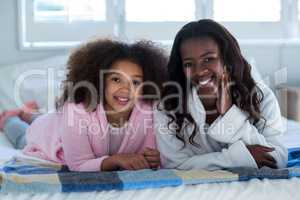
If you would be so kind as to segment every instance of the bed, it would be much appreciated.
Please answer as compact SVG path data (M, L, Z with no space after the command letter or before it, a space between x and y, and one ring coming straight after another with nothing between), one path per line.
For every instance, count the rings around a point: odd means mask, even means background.
M0 200L17 199L23 200L28 199L51 199L55 200L72 199L133 199L133 198L140 199L147 199L151 196L151 199L173 199L177 198L184 199L253 199L300 199L300 178L292 178L290 179L281 179L275 180L265 179L261 180L257 179L253 179L249 181L239 182L217 183L206 184L188 185L173 187L152 188L139 190L131 190L121 191L115 190L96 192L74 193L38 193L0 194ZM287 132L282 138L285 145L292 148L300 146L300 123L289 120L286 121L287 127ZM3 134L0 134L0 158L2 162L9 160L14 156L22 156L21 152L12 148L12 147Z
M21 200L34 199L51 199L55 200L74 199L123 199L162 199L166 200L177 199L242 199L270 199L274 200L279 199L300 199L300 178L291 178L289 179L275 179L277 180L265 179L261 180L257 179L253 179L248 181L238 182L215 183L191 185L184 185L173 187L152 188L136 190L127 190L123 191L113 190L97 192L65 193L0 193L0 199L3 200L17 199ZM32 72L40 74L40 78L25 80L21 86L19 96L24 100L37 99L39 104L46 112L52 109L51 104L54 99L41 99L42 93L45 92L45 86L48 82L41 82L41 76L55 75L55 81L50 82L52 84L51 95L55 96L58 85L62 77L65 60L67 56L66 55L40 61L27 63L20 65L9 66L0 69L0 74L6 74L7 80L0 79L0 96L6 98L0 98L0 108L1 110L17 106L11 94L14 89L15 83L28 68L37 70ZM283 118L286 128L286 132L282 138L283 143L289 148L300 147L300 123ZM12 148L12 147L3 134L0 133L0 163L4 163L16 156L23 156L21 152Z

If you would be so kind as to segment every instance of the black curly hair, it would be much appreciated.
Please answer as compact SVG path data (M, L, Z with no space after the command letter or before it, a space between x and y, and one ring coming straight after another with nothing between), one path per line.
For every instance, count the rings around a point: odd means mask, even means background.
M184 133L182 130L184 120L186 119L195 126L193 132L189 138L189 143L190 143L196 146L198 145L194 142L194 138L197 132L194 119L192 117L187 111L187 97L188 91L191 87L184 74L180 51L181 44L188 39L195 38L211 38L216 42L220 50L222 60L230 75L230 79L234 83L230 88L233 103L241 109L249 114L249 118L252 118L254 123L256 123L261 119L260 108L259 106L263 99L263 94L260 88L256 84L251 75L251 67L250 65L243 56L237 41L231 33L224 27L215 21L208 19L202 19L204 20L194 21L187 24L178 32L175 38L167 67L170 80L171 81L179 84L182 88L183 95L180 97L178 94L178 90L174 87L166 87L163 94L163 99L167 99L162 103L163 107L171 119L170 124L175 121L176 125L176 137L182 141L185 146ZM173 96L177 98L165 98L169 96Z
M67 73L66 78L63 82L62 86L63 92L56 102L56 110L62 107L66 101L73 102L77 104L82 103L86 106L90 106L91 98L94 97L86 87L77 87L75 91L70 92L69 83L75 85L83 81L89 83L95 87L97 94L94 96L97 96L96 102L99 103L102 98L104 93L103 88L104 81L99 78L100 70L108 70L116 62L122 60L128 60L142 67L144 77L144 81L150 81L158 86L161 93L163 83L166 79L166 73L167 57L163 49L159 47L151 41L143 40L130 44L116 40L106 39L97 39L83 44L73 51L70 56L67 63ZM146 84L143 88L143 96L158 96L157 89ZM95 106L89 107L89 109L94 110L96 109L96 104ZM156 99L148 98L144 101L152 101Z

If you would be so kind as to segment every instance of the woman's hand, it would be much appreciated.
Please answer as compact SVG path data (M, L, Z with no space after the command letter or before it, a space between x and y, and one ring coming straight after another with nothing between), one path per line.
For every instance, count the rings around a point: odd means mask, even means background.
M150 166L146 159L145 159L144 155L140 154L115 154L117 155L113 155L103 160L102 165L102 170L105 171L116 170L120 169L127 170L136 170L150 168Z
M232 100L230 92L229 84L230 84L229 80L229 76L227 72L224 72L221 77L218 84L219 84L218 89L218 94L217 105L216 105L218 113L222 115L226 113L230 108L232 105Z
M274 151L276 149L259 145L248 145L245 147L247 147L252 156L255 160L257 164L258 168L265 166L276 169L277 168L276 161L272 156L267 153Z
M160 152L158 150L150 148L146 148L143 153L144 156L147 161L152 169L157 169L160 165L161 164L160 159Z

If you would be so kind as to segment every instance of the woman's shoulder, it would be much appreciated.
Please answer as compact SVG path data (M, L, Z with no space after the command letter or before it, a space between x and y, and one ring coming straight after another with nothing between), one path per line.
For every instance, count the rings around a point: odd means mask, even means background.
M156 124L170 124L170 122L174 121L174 113L170 112L167 111L164 107L162 102L156 102L156 103L153 108L153 113Z
M270 87L263 83L257 83L257 87L261 90L263 96L262 97L262 101L260 106L262 111L264 109L267 107L276 105L277 107L278 103L277 99L274 93Z

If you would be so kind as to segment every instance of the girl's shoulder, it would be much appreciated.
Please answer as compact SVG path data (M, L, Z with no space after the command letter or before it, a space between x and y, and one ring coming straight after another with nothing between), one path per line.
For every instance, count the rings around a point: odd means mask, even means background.
M132 111L130 118L131 123L139 123L137 122L141 121L145 120L150 121L148 120L153 121L153 117L154 105L152 102L140 101L136 103Z
M139 111L139 113L153 113L155 106L155 102L150 102L144 101L140 100L142 101L138 101L135 105L134 109Z
M65 121L65 120L75 122L75 123L80 120L91 121L93 113L93 112L88 111L82 103L78 103L78 104L71 102L66 102L63 106L58 112L62 117L62 120Z

